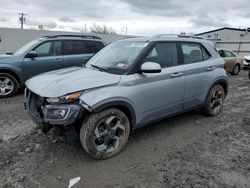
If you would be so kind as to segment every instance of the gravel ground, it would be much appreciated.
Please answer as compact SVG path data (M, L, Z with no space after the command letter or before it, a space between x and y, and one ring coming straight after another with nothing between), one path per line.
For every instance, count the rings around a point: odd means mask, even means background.
M81 177L81 180L73 187L100 187L109 188L118 187L134 188L141 187L145 188L162 187L250 187L250 82L247 76L247 71L242 71L239 76L229 76L230 83L229 92L222 113L216 117L205 117L197 110L155 123L138 130L133 133L125 150L115 157L104 161L94 161L83 152L79 142L68 143L63 139L55 138L53 134L45 135L35 128L35 126L24 111L22 91L16 96L6 99L0 99L0 187L61 187L68 187L70 178Z

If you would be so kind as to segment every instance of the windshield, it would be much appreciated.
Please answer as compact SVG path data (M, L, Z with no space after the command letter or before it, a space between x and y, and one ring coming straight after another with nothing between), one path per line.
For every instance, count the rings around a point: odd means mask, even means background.
M87 67L90 67L99 68L99 70L108 71L106 72L117 74L125 74L131 66L136 58L142 50L146 47L148 43L143 41L136 42L134 41L119 41L117 42L111 43L110 45L106 46L103 50L99 51L96 55L91 58L87 64Z
M23 54L28 50L35 44L39 42L39 40L34 40L30 42L25 45L15 52L14 55L19 55Z

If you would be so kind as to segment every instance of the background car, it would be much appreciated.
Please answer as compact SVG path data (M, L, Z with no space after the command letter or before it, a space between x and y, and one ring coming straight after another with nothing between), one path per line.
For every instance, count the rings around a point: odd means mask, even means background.
M250 66L250 56L244 56L244 60L243 67L244 69L248 69Z
M81 35L58 35L54 36L46 36L32 41L24 46L13 54L0 55L0 97L7 97L15 94L20 87L24 86L25 81L34 76L42 73L62 68L74 66L80 66L88 61L93 55L103 48L107 44L100 38L95 36Z
M233 75L238 75L238 74L243 67L243 58L242 58L238 56L233 52L229 50L225 49L217 49L217 50L222 58L225 60L225 67L226 71L232 74Z

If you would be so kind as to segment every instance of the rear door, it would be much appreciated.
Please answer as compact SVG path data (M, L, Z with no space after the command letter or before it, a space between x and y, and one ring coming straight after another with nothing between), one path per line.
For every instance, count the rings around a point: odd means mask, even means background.
M46 72L62 68L64 67L62 61L63 57L61 54L61 41L54 40L56 41L47 41L40 44L36 47L31 50L37 52L38 56L38 57L33 58L25 57L23 61L23 66L24 76L25 80L26 80L36 75Z
M82 64L86 64L87 61L97 52L102 48L105 46L100 42L91 41L85 40L64 40L63 43L62 47L63 59L63 63L65 67L78 66L82 66Z
M211 76L211 75L215 68L211 62L210 59L211 55L209 53L203 45L199 43L187 42L180 42L180 48L182 52L184 64L183 67L184 67L185 83L185 92L184 101L183 106L184 104L184 110L187 109L200 105L202 105L204 101L204 93L207 93L207 89L210 82L209 82L213 76Z

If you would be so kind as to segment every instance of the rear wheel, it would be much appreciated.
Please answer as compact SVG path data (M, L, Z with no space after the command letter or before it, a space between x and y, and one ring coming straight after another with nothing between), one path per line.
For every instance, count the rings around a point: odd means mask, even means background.
M119 110L120 109L113 108L107 109L99 113L95 113L89 116L84 122L80 130L80 139L82 146L87 153L92 157L96 159L106 159L114 156L120 152L125 146L128 140L130 132L130 124L126 114Z
M238 64L234 66L232 71L231 74L234 75L238 75L238 74L240 71L240 66Z
M18 88L18 83L15 77L10 74L6 73L0 73L0 98L12 96L13 95L17 92Z
M210 90L208 95L207 96L204 108L203 110L205 114L210 116L214 116L219 114L223 106L225 97L225 92L222 86L220 85L214 85Z

